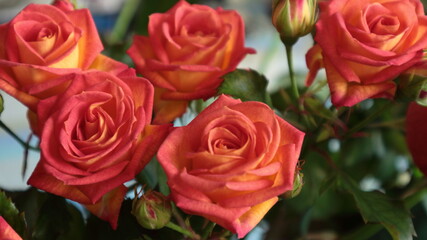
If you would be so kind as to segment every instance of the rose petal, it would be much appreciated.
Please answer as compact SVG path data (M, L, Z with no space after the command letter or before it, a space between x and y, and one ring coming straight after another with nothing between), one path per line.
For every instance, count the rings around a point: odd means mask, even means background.
M0 217L0 239L9 240L23 240L6 221L1 215Z
M91 213L95 215L101 219L109 222L114 231L117 227L117 222L119 217L121 205L128 188L122 185L118 187L105 194L99 202L95 204L90 204L92 205L86 204L85 206Z
M238 234L238 238L242 238L258 224L262 219L268 211L270 209L271 209L278 200L278 199L279 198L275 197L254 206L237 220L233 223L233 228L235 229L234 231Z

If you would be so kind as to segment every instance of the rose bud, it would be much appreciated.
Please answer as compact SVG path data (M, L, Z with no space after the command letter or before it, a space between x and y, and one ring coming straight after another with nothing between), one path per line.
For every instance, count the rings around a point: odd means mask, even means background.
M423 76L416 75L412 74L402 74L399 78L399 82L398 80L396 95L395 99L406 102L417 101L417 103L420 99L422 102L423 93L427 88L427 79Z
M293 44L301 37L309 33L312 29L315 23L316 17L316 12L317 0L273 0L273 9L272 22L275 27L280 34L282 41L286 44Z
M154 191L148 191L142 195L141 198L137 197L134 199L132 207L132 213L136 218L139 224L143 227L149 229L158 229L162 228L170 221L172 212L171 207L170 201L168 201L164 195L158 192Z
M304 174L300 172L297 172L295 175L294 179L293 188L292 190L285 192L283 196L286 198L290 199L295 197L298 196L301 191L304 184L303 178Z

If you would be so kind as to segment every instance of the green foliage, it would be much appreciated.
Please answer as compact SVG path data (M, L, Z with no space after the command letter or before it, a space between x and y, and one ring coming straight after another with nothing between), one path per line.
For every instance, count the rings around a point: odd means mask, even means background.
M0 95L0 116L3 111L4 109L4 101L2 95Z
M225 75L224 80L218 90L218 94L225 94L230 95L243 101L258 101L266 103L271 106L271 100L269 96L266 91L268 81L265 77L254 70L248 70L238 69L234 71Z
M399 77L398 82L398 89L396 95L396 99L403 101L409 102L414 101L418 102L420 105L427 106L427 99L425 98L420 98L420 96L421 92L425 92L427 89L427 80L424 76L404 75Z
M157 186L159 181L158 178L157 173L157 169L160 167L158 162L156 159L152 159L144 168L141 172L141 173L137 175L137 181L143 184L146 184L147 187L151 189L155 189Z
M38 217L33 234L33 239L36 240L52 240L56 239L61 240L84 239L85 231L85 227L83 218L79 210L64 199L64 198L49 194L41 204Z
M163 169L156 158L153 158L142 171L137 177L138 182L139 182L144 185L145 185L150 189L158 189L161 193L165 195L169 195L169 188L167 184L167 178L165 173Z
M415 232L410 213L400 201L391 199L383 193L377 191L373 192L362 192L355 181L342 173L339 177L339 185L343 190L347 191L352 195L363 218L366 223L381 223L395 240L406 240L413 239Z

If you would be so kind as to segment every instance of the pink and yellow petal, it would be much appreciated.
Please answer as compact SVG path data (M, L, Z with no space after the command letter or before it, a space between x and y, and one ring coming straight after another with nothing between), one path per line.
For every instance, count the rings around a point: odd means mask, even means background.
M6 221L1 215L0 217L0 239L3 240L23 240Z
M108 221L113 229L116 229L117 227L120 210L125 195L127 191L126 187L122 185L112 190L103 196L99 202L95 204L88 204L84 206L93 214L103 220Z
M234 230L238 235L238 238L243 238L249 232L262 220L265 215L275 204L278 200L278 199L279 198L275 197L266 201L251 207L251 209L244 214L235 221L234 221L232 225Z

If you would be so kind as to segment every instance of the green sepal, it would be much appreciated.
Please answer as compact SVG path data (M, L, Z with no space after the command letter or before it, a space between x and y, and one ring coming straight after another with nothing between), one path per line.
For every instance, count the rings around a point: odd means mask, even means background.
M271 107L272 106L270 96L268 95L266 90L268 82L265 77L254 70L249 69L249 70L238 69L228 74L223 77L224 81L218 89L218 94L224 94L231 95L232 97L241 99L243 101L256 101L263 102L267 104Z

